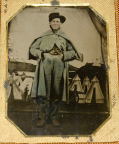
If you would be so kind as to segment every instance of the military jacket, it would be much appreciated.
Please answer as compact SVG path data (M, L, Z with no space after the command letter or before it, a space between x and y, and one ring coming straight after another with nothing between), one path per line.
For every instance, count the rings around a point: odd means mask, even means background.
M64 69L63 76L64 80L63 91L63 95L62 100L67 102L68 103L69 103L69 99L68 88L67 89L68 83L68 66L66 61L70 61L76 58L76 53L77 55L78 53L79 59L82 54L77 52L73 45L65 34L65 33L60 30L55 34L51 31L53 30L49 30L44 33L36 39L33 42L30 47L30 52L32 55L33 56L38 58L38 64L37 64L35 73L34 78L31 94L31 97L42 96L46 96L46 88L44 72L44 68L42 58L42 53L44 52L48 53L47 52L51 51L55 43L58 48L58 49L62 50L64 56L63 57L64 65Z
M64 57L64 61L68 61L72 60L76 58L76 54L75 50L72 45L68 42L68 39L64 33L60 30L57 30L59 31L55 34L50 30L48 31L42 35L34 42L30 48L30 53L34 56L40 58L42 58L42 52L49 53L47 52L51 51L55 43L59 50L60 49L63 53Z

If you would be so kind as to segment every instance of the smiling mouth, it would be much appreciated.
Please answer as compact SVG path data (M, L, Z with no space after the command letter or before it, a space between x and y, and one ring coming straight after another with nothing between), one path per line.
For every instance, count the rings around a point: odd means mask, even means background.
M53 28L58 28L58 26L53 26Z

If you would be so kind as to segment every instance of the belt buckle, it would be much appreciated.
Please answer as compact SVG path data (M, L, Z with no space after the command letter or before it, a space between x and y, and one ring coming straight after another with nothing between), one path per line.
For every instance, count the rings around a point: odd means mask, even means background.
M58 55L58 53L56 52L54 52L54 55Z

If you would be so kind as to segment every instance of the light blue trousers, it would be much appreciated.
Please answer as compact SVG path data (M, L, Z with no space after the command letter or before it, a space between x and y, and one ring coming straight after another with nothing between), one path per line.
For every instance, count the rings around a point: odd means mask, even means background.
M46 57L43 61L44 71L45 75L46 91L46 97L44 97L40 96L40 102L39 117L43 118L41 119L47 119L45 118L50 117L51 120L59 118L58 117L58 115L59 103L62 98L63 90L63 76L64 64L60 59L58 56L52 55L54 56Z

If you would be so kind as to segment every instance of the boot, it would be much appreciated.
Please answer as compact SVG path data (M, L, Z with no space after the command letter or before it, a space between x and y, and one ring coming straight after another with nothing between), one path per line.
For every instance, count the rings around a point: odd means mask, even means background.
M52 120L52 125L55 127L59 127L60 125L60 123L56 120Z
M38 127L44 127L45 123L45 121L46 120L42 119L38 121L37 126Z

